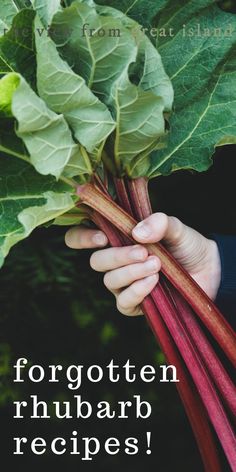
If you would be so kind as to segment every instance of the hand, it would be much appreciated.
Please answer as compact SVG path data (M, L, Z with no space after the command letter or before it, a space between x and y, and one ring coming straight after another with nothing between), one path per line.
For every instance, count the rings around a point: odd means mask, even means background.
M97 251L91 256L90 263L92 268L99 272L105 272L104 281L105 286L115 295L118 309L124 315L135 315L142 314L140 305L144 298L152 291L159 279L159 272L161 268L161 261L155 256L148 256L147 250L142 244L158 242L162 240L165 245L172 254L189 273L208 295L211 299L215 299L219 288L221 276L221 264L217 244L212 240L208 239L193 229L185 225L175 217L169 217L162 213L155 213L140 223L133 229L133 238L139 243L138 245L119 248L109 248ZM68 246L75 249L103 247L109 244L105 234L100 231L73 227L66 234L65 241Z

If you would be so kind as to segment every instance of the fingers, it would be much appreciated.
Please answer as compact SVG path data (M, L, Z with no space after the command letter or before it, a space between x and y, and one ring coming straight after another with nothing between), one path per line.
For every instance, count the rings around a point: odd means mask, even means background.
M122 314L127 315L134 315L141 314L141 311L139 307L143 300L153 289L156 285L159 279L159 274L155 274L140 280L136 281L129 287L121 292L117 297L117 308Z
M105 272L119 268L137 262L144 262L148 258L148 254L147 249L141 246L137 245L135 246L131 246L116 248L110 248L103 250L97 251L91 256L90 263L91 267L95 270L99 272Z
M67 246L73 249L86 249L107 246L108 242L106 235L102 232L98 230L94 230L81 227L73 227L66 232L65 238L65 242Z
M150 243L157 242L163 239L169 244L178 244L178 242L182 240L187 228L181 221L174 217L169 217L163 213L155 213L141 222L134 228L133 232L133 236L138 242L143 243Z
M145 262L141 263L137 263L128 265L124 267L116 269L106 273L104 277L104 283L107 288L111 291L116 291L129 285L130 285L137 280L139 280L154 274L160 271L161 265L160 260L154 256L150 256Z

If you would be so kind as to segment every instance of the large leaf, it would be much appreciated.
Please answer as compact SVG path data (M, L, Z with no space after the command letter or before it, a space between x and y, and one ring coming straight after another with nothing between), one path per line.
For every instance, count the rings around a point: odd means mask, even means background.
M60 8L61 1L59 0L31 0L32 5L37 12L45 27L46 29L51 23L52 19L54 15L61 7Z
M135 177L146 172L149 165L148 157L151 151L159 146L159 141L165 132L165 125L163 113L164 109L164 103L161 97L155 96L152 92L144 91L140 88L129 82L127 71L125 71L119 81L116 82L112 91L112 105L116 116L117 126L114 139L114 158L116 166L120 173L124 172L130 176Z
M120 76L125 68L133 62L137 62L136 66L133 71L133 75L144 90L150 90L164 98L166 111L171 109L173 98L173 92L170 81L165 71L159 54L140 28L140 25L116 9L105 6L98 6L91 0L76 0L71 6L55 16L52 27L53 37L63 55L71 64L76 72L83 76L94 92L107 100L112 85ZM104 36L98 35L100 30Z
M50 177L44 177L37 173L30 164L14 157L5 154L0 151L0 176L1 180L0 191L0 266L2 265L4 257L7 255L11 247L19 241L25 238L39 225L56 218L74 206L73 198L70 195L70 189L64 184L60 182L56 183L54 178Z
M59 34L63 28L72 31L69 37L64 38L63 55L73 54L83 60L79 64L81 72L97 94L103 93L102 97L112 109L117 125L116 130L109 142L107 148L114 158L118 172L125 172L132 176L136 176L147 171L149 164L148 156L153 149L160 148L160 139L165 133L165 125L163 115L163 110L170 110L173 98L173 92L171 84L165 72L159 55L154 47L141 31L137 23L113 8L97 6L90 0L82 2L75 1L71 7L56 15L53 22L53 30L56 39L55 27ZM112 25L115 30L120 32L120 38L128 35L129 42L126 46L127 54L123 63L122 72L117 67L118 61L110 57L110 39L89 34L81 40L83 26L87 25L88 29L95 25L97 29L102 28L107 34ZM138 57L137 72L133 69L129 72L131 66ZM133 77L135 73L137 85L131 84L129 74ZM94 82L86 76L86 70L92 75ZM76 30L73 28L76 20ZM106 54L109 46L109 55ZM60 22L61 28L57 27ZM119 42L114 44L119 46Z
M149 30L151 27L151 23L153 18L167 2L167 0L148 0L148 4L146 0L98 0L97 3L103 5L110 6L122 11L126 15L132 18L138 22Z
M138 55L137 60L131 69L133 79L144 91L152 91L156 95L162 97L164 104L164 108L166 112L170 112L172 109L174 94L173 88L170 80L164 69L161 57L153 45L143 33L136 36L139 41Z
M18 74L10 73L0 80L0 98L1 96L1 88L9 90L8 95L13 116L17 119L18 123L17 134L24 142L30 156L30 160L38 172L44 175L51 174L58 178L62 173L72 157L76 154L80 167L80 173L84 173L88 172L87 164L79 150L79 146L74 143L70 130L62 114L58 115L49 109L40 97L32 90L23 77ZM6 105L4 101L4 109Z
M236 143L236 43L235 39L236 23L235 15L223 12L211 0L204 0L197 2L182 0L177 8L171 1L159 18L158 27L173 28L175 33L174 37L159 37L157 47L162 56L165 68L171 79L175 90L175 109L170 123L171 127L168 147L153 154L151 173L153 177L162 173L166 174L172 171L185 168L200 171L206 170L212 163L211 157L214 152L215 146L232 143ZM184 31L188 31L192 36L183 36L183 24L186 24ZM218 33L214 32L214 28L218 29Z
M14 18L11 29L4 35L0 39L0 76L5 74L5 73L13 71L21 73L30 84L34 86L36 67L34 45L34 22L35 12L32 10L21 10Z
M103 100L109 97L111 88L113 84L121 75L124 69L135 59L137 52L137 47L135 43L135 39L123 25L119 19L107 16L103 16L98 14L95 7L81 2L77 0L69 7L60 12L55 15L52 24L52 36L65 60L70 64L74 71L84 78L89 88ZM99 36L99 33L94 35L90 35L90 29L97 31L104 31L104 36Z
M130 64L129 71L129 75L132 81L146 91L152 91L154 94L163 98L164 102L165 111L169 112L172 108L173 100L173 88L170 80L164 69L160 54L148 38L141 29L139 24L125 15L125 14L113 8L105 6L106 7L96 6L97 12L101 15L119 19L124 27L129 30L132 37L134 37L138 49L136 58L134 62ZM92 0L84 0L85 2Z
M53 15L59 10L61 2L60 0L49 0L51 1L43 0L4 0L0 12L0 35L5 31L5 32L11 27L13 20L17 13L23 9L33 7L33 9L37 11L39 15L46 27L50 25Z
M15 123L13 119L0 118L0 152L6 153L6 154L18 157L21 159L25 159L28 161L27 151L22 140L18 138L15 132Z
M74 73L67 63L61 59L54 44L46 33L40 37L36 35L37 63L37 82L38 90L40 95L51 109L58 113L63 113L64 117L72 129L77 140L91 153L96 148L100 148L108 136L114 128L114 122L110 113L106 106L95 96L87 86L83 78ZM40 25L39 21L36 21L36 30ZM47 50L47 55L44 54Z
M3 33L4 29L7 30L11 26L12 22L13 19L20 9L17 3L13 0L4 0L4 4L1 8L0 13L0 22L1 34Z

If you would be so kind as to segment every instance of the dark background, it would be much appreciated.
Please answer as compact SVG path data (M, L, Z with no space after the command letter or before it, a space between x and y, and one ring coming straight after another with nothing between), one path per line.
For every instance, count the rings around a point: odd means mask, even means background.
M113 299L103 287L102 276L94 273L88 266L89 252L72 251L64 246L64 228L53 227L36 229L29 239L21 243L12 250L0 275L0 320L1 428L4 433L1 443L2 448L1 459L10 466L16 464L18 471L62 469L71 471L80 470L104 471L141 470L145 467L152 468L159 472L202 472L203 470L194 439L174 384L162 384L157 381L150 384L139 382L128 384L124 382L113 384L102 382L98 384L87 383L81 391L69 393L65 384L38 384L34 390L31 383L12 384L12 366L18 357L26 357L34 364L61 364L67 366L71 364L98 364L105 367L113 358L116 364L123 365L128 359L139 368L146 364L153 364L158 369L158 365L165 362L143 317L133 319L122 316L116 311ZM236 235L235 195L235 177L236 171L235 146L226 146L216 152L214 164L208 172L200 174L185 172L179 172L168 177L161 177L151 183L150 188L154 210L160 210L179 217L187 224L207 235L216 232ZM128 400L134 393L151 402L153 409L152 417L147 420L137 420L132 416L127 420L111 421L91 419L85 422L68 420L12 421L13 410L11 405L14 399L23 400L33 393L38 394L41 400L70 400L73 394L80 394L92 403L107 399L114 405L120 400ZM128 456L121 453L113 457L99 453L91 464L83 462L78 457L67 455L57 457L52 454L35 457L29 451L26 457L17 456L16 462L12 456L13 436L26 436L32 439L38 435L50 439L57 436L69 437L74 428L80 436L97 436L101 441L113 435L121 440L122 446L125 437L134 436L140 439L141 448L137 456ZM152 455L146 455L145 431L152 431Z

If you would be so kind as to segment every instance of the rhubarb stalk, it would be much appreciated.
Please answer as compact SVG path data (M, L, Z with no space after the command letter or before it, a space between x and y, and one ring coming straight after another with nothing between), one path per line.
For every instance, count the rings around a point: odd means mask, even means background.
M223 400L228 407L230 412L236 417L236 393L234 385L217 356L203 332L196 319L193 312L181 294L170 284L161 279L160 282L164 291L172 300L177 309L179 318L180 318L192 340L192 344L195 346L211 376L222 396ZM148 190L148 181L144 178L134 179L127 182L130 198L132 202L135 216L140 220L146 218L152 214L152 210Z
M176 384L179 394L183 403L195 436L204 465L206 472L220 472L221 468L213 436L206 414L205 408L189 374L184 367L183 362L167 329L164 322L153 301L150 295L144 299L141 307L149 325L153 332L161 349L165 356L168 363L175 366L178 373L178 381ZM90 217L95 223L107 236L111 246L118 247L122 246L122 241L117 231L102 215L95 211L91 211Z
M234 332L214 304L204 292L191 277L175 260L162 245L158 244L148 244L147 247L150 254L156 255L160 258L163 272L170 281L184 297L192 307L196 313L201 319L222 348L225 353L236 367L236 340ZM77 187L77 193L80 197L82 202L93 208L100 213L123 233L134 241L132 237L132 231L137 223L134 219L114 202L91 184L86 184Z
M193 344L186 328L179 318L174 306L167 296L160 284L152 291L156 305L169 331L177 346L193 379L196 386L220 441L233 471L236 471L236 439L232 428L219 398L202 360Z
M213 395L213 401L210 394L206 395L200 389L200 394L221 441L225 438L218 424L214 423L212 414L210 410L212 403L215 403L215 407L218 414L222 413L226 421L227 432L231 438L232 429L223 409L220 400L214 390L214 385L208 377L206 368L208 368L224 399L231 412L235 415L236 409L236 404L235 389L233 384L227 374L194 318L191 310L181 295L170 284L167 286L161 278L158 286L153 291L151 295L159 313L163 318L168 327L173 325L178 318L182 324L183 332L190 349L190 353L186 348L183 352L182 343L178 343L178 330L173 329L172 336L176 343L182 356L191 355L191 350L201 366L202 361L205 366L204 372L205 381L211 383L211 391ZM146 179L140 178L138 180L128 181L127 185L129 192L124 200L125 201L130 197L133 207L134 214L139 220L149 216L152 212L148 191ZM201 381L197 378L202 372L192 372L192 367L190 363L189 371L195 378L196 387L201 388ZM223 445L229 460L233 463L234 457L233 449L231 448L227 451L228 440ZM122 204L122 198L125 193L123 189L121 196L117 195ZM179 331L181 335L181 325L179 325Z

